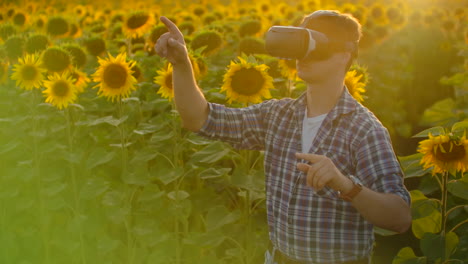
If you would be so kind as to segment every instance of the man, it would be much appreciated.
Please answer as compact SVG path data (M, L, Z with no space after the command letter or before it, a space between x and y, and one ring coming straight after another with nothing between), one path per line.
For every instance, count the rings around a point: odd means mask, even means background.
M265 162L267 212L271 247L266 254L266 263L369 263L374 239L373 225L401 233L406 231L411 224L410 197L403 184L403 174L392 148L388 132L371 112L351 97L344 85L345 74L357 53L357 44L361 35L360 25L354 17L334 11L317 11L306 17L301 26L324 33L334 43L352 43L352 48L337 48L316 58L297 60L298 76L307 83L307 91L297 99L271 100L244 108L235 109L207 102L195 82L183 36L177 27L165 17L160 18L170 31L160 37L155 47L156 52L173 64L174 99L184 127L207 137L229 142L238 148L260 149L265 151Z

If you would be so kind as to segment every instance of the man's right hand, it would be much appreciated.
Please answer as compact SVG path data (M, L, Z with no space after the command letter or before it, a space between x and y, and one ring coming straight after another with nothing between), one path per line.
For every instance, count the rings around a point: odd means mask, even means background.
M161 16L160 21L167 27L168 31L162 35L157 41L154 48L157 54L162 57L167 59L171 63L174 65L188 61L188 54L183 35L177 26L171 21L167 17Z

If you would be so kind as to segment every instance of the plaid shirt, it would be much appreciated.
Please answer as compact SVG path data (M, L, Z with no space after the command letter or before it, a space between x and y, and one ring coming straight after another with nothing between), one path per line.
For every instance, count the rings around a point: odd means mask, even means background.
M295 152L301 152L301 140L302 126L306 105L306 93L295 99L287 98L279 100L274 99L244 108L228 108L222 105L209 103L210 112L207 121L198 133L203 136L231 143L235 148L261 150L265 150L266 200L270 239L274 246L289 257L311 263L336 263L359 259L370 256L374 240L373 225L364 219L351 203L340 199L336 191L327 187L318 192L306 185L306 175L295 167L298 162L306 162L295 157ZM367 187L378 192L395 194L400 196L410 205L410 196L403 184L403 173L393 150L387 130L369 110L360 104L345 90L334 108L328 113L319 130L309 152L328 156L344 175L354 175Z

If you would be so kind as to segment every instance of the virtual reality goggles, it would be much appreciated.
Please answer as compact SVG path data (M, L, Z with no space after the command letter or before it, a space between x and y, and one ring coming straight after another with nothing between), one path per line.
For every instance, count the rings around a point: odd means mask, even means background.
M333 53L340 52L350 52L354 55L357 50L357 44L349 41L332 41L324 34L320 32L302 27L282 26L273 26L266 32L265 45L266 50L270 55L284 59L311 60L324 60L329 58Z

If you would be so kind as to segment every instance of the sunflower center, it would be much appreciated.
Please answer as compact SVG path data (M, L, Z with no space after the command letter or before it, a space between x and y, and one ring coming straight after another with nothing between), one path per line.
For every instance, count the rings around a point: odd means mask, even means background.
M58 97L65 97L68 93L70 88L68 83L66 81L60 80L56 82L55 82L53 86L52 87L53 94Z
M439 160L445 162L449 162L458 160L463 158L466 154L466 153L465 149L463 145L457 145L452 142L447 142L440 144L438 148L435 149L435 157Z
M170 89L174 89L173 88L172 73L166 75L164 80L165 82L165 86Z
M242 95L249 96L257 94L261 90L263 86L265 81L261 73L257 69L253 68L242 68L235 73L232 77L231 86L232 90L237 93Z
M124 86L127 80L127 73L126 69L122 66L117 64L111 64L105 68L103 75L103 79L107 86L113 89L119 89L123 86Z
M38 73L37 69L35 66L31 65L25 65L22 70L21 73L22 79L27 80L34 80L36 77Z
M135 29L139 28L144 25L148 21L149 17L149 15L143 14L138 14L130 17L127 22L127 26L131 29Z

